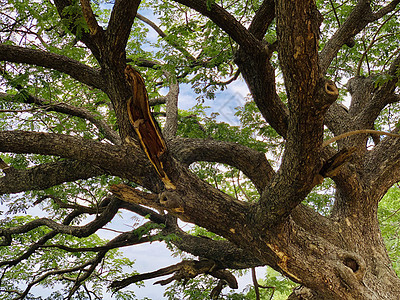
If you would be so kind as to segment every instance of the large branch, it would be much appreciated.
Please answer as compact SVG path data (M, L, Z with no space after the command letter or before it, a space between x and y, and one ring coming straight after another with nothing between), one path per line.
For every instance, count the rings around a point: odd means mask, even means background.
M328 111L325 121L329 128L336 136L356 130L364 130L373 129L376 120L386 105L399 101L399 97L395 94L395 90L399 77L397 76L400 60L399 55L392 63L388 71L382 74L390 79L376 87L373 78L369 77L356 76L350 79L347 84L347 88L351 95L351 104L348 110L340 104L334 103ZM348 148L357 146L361 152L365 151L366 141L370 134L374 132L364 132L364 134L351 135L351 136L338 142L339 148ZM376 144L379 140L379 137L372 135Z
M172 174L177 177L175 190L162 192L158 198L153 195L145 195L136 189L123 184L113 185L111 191L121 199L127 202L141 204L163 210L167 210L170 214L183 220L184 221L194 223L222 236L232 239L232 242L243 243L242 235L236 233L249 229L245 225L248 221L248 214L251 204L237 200L222 192L201 180L187 169L179 164L176 164L177 174ZM227 220L234 221L227 228L226 224Z
M116 0L110 18L106 32L108 44L110 48L111 52L115 59L120 59L121 55L125 55L125 49L131 30L132 25L138 9L140 1L136 0L133 1L129 0Z
M277 1L276 6L277 29L279 46L278 52L288 98L288 104L290 113L285 151L280 169L263 194L260 201L260 210L257 220L263 224L275 225L285 220L291 212L306 196L316 184L314 180L321 167L320 152L323 137L324 117L325 112L338 96L338 91L332 82L327 81L321 77L318 62L318 34L321 17L315 6L314 1Z
M111 145L87 139L65 135L19 131L4 131L0 133L0 152L27 153L32 153L46 155L53 155L65 158L69 158L95 165L106 171L110 174L131 180L150 189L154 189L159 182L156 177L150 164L144 155L140 150L125 146Z
M397 101L398 98L394 96L395 89L399 81L399 77L398 72L400 68L400 54L394 60L391 65L389 69L385 74L390 80L384 83L379 85L375 90L372 97L366 97L366 103L362 103L360 108L360 112L357 117L358 120L362 120L363 123L359 122L359 128L367 128L373 125L376 119L387 104Z
M161 280L155 283L165 285L175 280L178 281L187 280L195 277L201 274L208 274L223 280L227 282L231 288L235 289L239 287L238 286L236 279L229 271L216 269L213 260L204 260L196 261L190 260L186 260L177 264L164 268L160 269L156 271L138 275L131 276L120 281L115 281L111 284L111 288L118 290L124 288L130 284L144 280L158 277L168 275L174 273L174 275L170 278L165 280Z
M44 164L24 170L14 169L9 169L5 172L5 176L0 177L0 194L7 194L16 193L33 190L43 190L62 183L75 181L81 179L86 179L104 174L105 171L98 167L90 163L80 162L72 160L64 160L62 161Z
M265 51L257 54L255 52L251 57L239 49L238 54L235 60L243 77L244 77L255 102L263 117L276 132L284 138L286 139L287 135L288 121L288 109L277 94L275 79L275 70L269 61L270 57Z
M369 197L371 201L376 201L381 199L389 188L395 183L400 181L400 139L398 138L387 137L378 144L373 150L368 152L365 158L364 169L366 177L364 180L365 184L374 196Z
M275 173L273 169L266 158L265 154L242 145L235 143L212 140L195 139L175 138L169 142L169 146L174 155L182 162L186 164L190 164L197 161L203 161L224 163L232 166L242 171L255 185L260 194L271 179Z
M105 89L105 84L99 71L66 56L43 51L16 46L3 44L0 44L0 60L17 63L21 63L40 66L56 70L69 75L80 82L99 89Z
M87 109L82 107L78 107L64 103L58 103L50 102L46 100L32 95L28 95L27 97L23 99L26 103L33 103L40 106L44 106L45 111L51 111L58 112L88 120L95 125L104 136L109 140L115 144L121 144L121 140L116 131L113 130L106 122L101 119L101 116L95 114ZM9 95L5 93L0 93L0 99L11 99L11 102L16 96L14 95ZM17 101L20 101L21 96Z
M162 203L162 199L158 199L157 195L145 193L122 185L113 185L110 190L118 197L124 201L121 207L144 216L149 215L149 219L155 223L165 225L165 227L162 232L163 236L174 235L178 238L171 241L178 248L195 256L214 260L218 266L224 268L241 269L263 265L262 263L250 253L236 246L228 241L220 241L198 236L194 236L184 232L178 226L175 218L170 215L162 215L158 214L153 211L142 206L143 205L149 206L163 211Z
M321 72L324 74L343 45L347 43L357 34L364 29L367 24L377 20L395 9L400 0L395 0L390 3L374 14L371 9L369 1L362 0L358 2L347 19L326 44L320 54L320 60Z
M167 140L168 139L172 138L176 135L178 128L178 107L179 85L176 76L175 76L168 72L164 72L166 77L169 82L169 91L165 98L167 98L166 105L166 119L165 126L163 130L163 134Z
M268 28L272 22L275 16L275 5L274 0L264 0L262 4L256 13L249 27L249 32L253 34L257 39L261 40L264 36L265 35Z
M168 225L164 232L176 235L179 238L171 242L181 250L201 258L213 259L220 268L241 269L246 269L246 268L262 266L264 264L256 258L253 254L236 246L228 241L219 241L204 237L197 236L193 236L184 232L178 228L169 227Z
M251 34L245 27L223 8L214 2L208 6L207 0L178 0L176 1L195 10L211 19L213 22L223 30L236 42L247 52L259 51L262 49L262 45L260 41Z

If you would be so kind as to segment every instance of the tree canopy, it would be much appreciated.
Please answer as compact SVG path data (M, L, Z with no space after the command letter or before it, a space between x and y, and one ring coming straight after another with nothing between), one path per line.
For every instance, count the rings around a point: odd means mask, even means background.
M34 287L59 288L48 299L102 299L105 288L117 299L135 299L131 284L140 284L147 279L170 275L158 281L161 285L173 284L165 291L168 298L205 299L260 299L260 293L269 297L274 289L261 289L263 284L281 290L283 283L275 278L286 278L287 288L295 286L287 299L397 299L400 294L398 229L399 219L400 144L399 125L400 1L266 0L241 1L187 0L168 1L10 0L1 0L0 27L0 201L4 210L0 220L0 299L42 299L31 291ZM135 271L134 262L123 256L119 249L162 240L169 248L183 257L180 263L140 274ZM229 93L229 85L241 79L247 84L249 93L244 104L235 111L240 125L224 123L205 113L204 100ZM257 283L247 295L221 292L224 287L237 288L236 272L261 266L271 266L269 281ZM114 238L105 241L98 233L125 211L137 215L129 230L116 232ZM188 110L178 109L183 87L191 90L190 96L198 103ZM183 230L180 220L196 225L189 230ZM36 217L26 214L33 208L41 212ZM204 289L195 289L200 281Z

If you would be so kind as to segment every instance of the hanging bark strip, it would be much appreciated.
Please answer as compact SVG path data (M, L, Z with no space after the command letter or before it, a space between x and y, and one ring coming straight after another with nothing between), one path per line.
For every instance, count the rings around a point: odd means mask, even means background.
M163 182L166 189L174 189L176 188L166 174L163 168L163 164L160 158L167 150L166 145L159 128L150 111L148 96L143 78L132 66L127 65L125 69L125 77L132 90L132 97L129 98L127 102L128 117L140 141L142 148L153 165L157 173Z

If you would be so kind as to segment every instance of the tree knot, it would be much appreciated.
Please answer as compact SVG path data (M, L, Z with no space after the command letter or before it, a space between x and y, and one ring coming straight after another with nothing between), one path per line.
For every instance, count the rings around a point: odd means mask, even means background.
M329 80L328 80L326 81L325 82L325 87L324 85L325 91L328 95L329 95L337 97L339 94L338 90L336 86L333 81Z
M177 193L169 191L165 191L159 195L159 203L168 210L169 210L176 213L184 213L183 201L182 201L181 197L177 195Z
M333 81L325 78L320 78L320 79L316 88L316 96L315 94L316 103L319 107L321 109L324 111L328 109L331 104L335 102L338 97L339 93L338 89Z
M359 254L352 252L343 252L338 255L339 260L336 265L336 267L338 274L345 284L351 288L355 288L358 284L359 285L363 278L366 270L366 265L365 261Z

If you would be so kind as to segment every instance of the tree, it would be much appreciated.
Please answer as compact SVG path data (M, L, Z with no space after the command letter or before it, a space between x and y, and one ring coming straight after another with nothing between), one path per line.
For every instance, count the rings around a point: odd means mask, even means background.
M268 265L301 286L292 293L289 299L398 299L400 284L384 243L377 218L378 204L393 185L400 180L398 117L399 40L396 30L399 25L399 1L245 1L179 0L166 2L154 0L148 2L117 0L112 5L84 0L2 2L0 58L3 79L1 97L2 115L0 138L1 164L4 176L0 178L0 192L14 212L39 204L50 216L41 218L11 216L3 218L0 229L2 258L1 290L6 297L33 299L29 289L38 284L51 285L58 281L66 286L68 299L97 292L103 282L111 282L112 290L121 292L117 297L130 297L122 289L130 284L162 274L175 274L161 284L207 274L221 280L211 293L217 298L223 283L235 288L236 281L230 270ZM212 97L218 88L222 89L241 75L250 90L249 101L238 113L243 123L239 129L204 118L195 113L178 112L177 105L180 85L187 82L200 97ZM118 258L117 248L161 239L180 250L198 257L148 274L124 274L123 265L132 263ZM129 210L148 220L106 242L94 235L122 210ZM180 230L177 219L192 223L215 234L212 239ZM152 9L158 24L137 13L139 5ZM141 75L125 76L127 64L140 71ZM153 116L149 115L143 83L154 108ZM147 39L148 29L146 24L160 36L157 41ZM234 179L230 183L220 179L223 171ZM216 164L223 164L218 174L210 174ZM157 117L163 128L162 135L152 117ZM168 95L161 97L161 87L169 87ZM283 156L273 154L279 147L283 147ZM130 101L139 101L131 112ZM92 216L92 220L84 223L85 216ZM329 196L320 194L325 187ZM348 98L348 107L340 103Z

